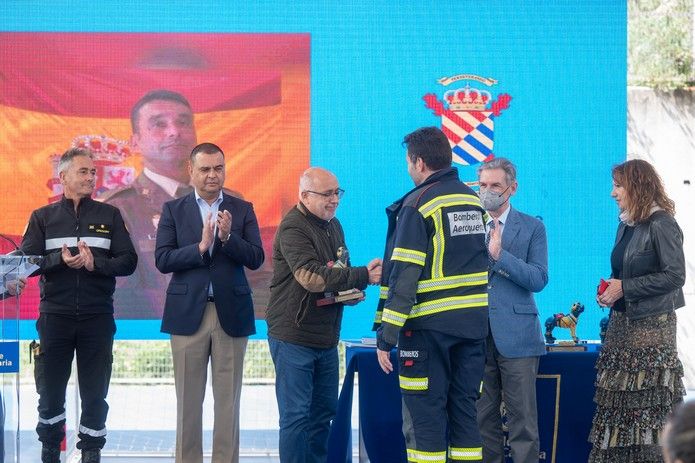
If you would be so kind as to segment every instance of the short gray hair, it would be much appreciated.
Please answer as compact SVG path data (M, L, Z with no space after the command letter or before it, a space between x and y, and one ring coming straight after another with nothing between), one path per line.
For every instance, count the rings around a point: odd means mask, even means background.
M501 169L504 171L507 184L509 185L513 184L516 180L516 168L514 164L509 160L505 158L501 157L496 157L491 160L487 162L481 164L477 171L478 179L483 170Z
M312 168L310 167L304 171L300 177L299 182L299 194L310 189L313 187L313 180L311 176Z
M66 151L61 155L58 166L58 172L59 174L63 172L71 165L72 161L75 157L82 156L88 157L93 160L92 152L86 148L77 148L72 148Z

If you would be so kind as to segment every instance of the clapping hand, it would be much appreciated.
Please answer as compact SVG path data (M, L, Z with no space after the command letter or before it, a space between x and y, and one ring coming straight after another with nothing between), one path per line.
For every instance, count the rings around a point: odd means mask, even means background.
M212 213L208 213L203 225L201 236L201 240L198 246L199 254L202 256L211 246L214 240L215 221L212 220Z
M74 257L66 244L63 244L61 255L63 262L69 267L73 269L79 269L83 267L90 272L94 270L94 258L90 248L84 241L80 241L77 243L78 253Z
M494 227L489 231L490 237L488 247L488 251L490 255L495 261L499 260L500 255L502 248L501 232L498 219L494 219Z
M232 214L227 210L219 211L217 217L217 223L218 237L224 244L227 240L230 235L232 223Z
M66 244L63 244L62 248L61 255L63 261L69 268L76 269L82 268L84 265L84 256L78 250L78 254L73 256L70 250Z
M78 246L79 256L82 256L83 265L86 270L90 272L94 270L94 258L90 248L84 241L79 241Z

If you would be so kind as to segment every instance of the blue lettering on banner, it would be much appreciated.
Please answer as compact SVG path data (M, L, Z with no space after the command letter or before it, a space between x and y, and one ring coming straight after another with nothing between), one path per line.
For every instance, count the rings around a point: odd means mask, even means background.
M19 341L12 341L10 342L0 342L0 374L9 373L19 373Z

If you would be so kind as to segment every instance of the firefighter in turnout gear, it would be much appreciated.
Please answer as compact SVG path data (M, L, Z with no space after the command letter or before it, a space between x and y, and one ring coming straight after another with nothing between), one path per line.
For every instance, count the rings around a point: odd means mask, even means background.
M77 447L82 451L81 463L100 463L100 451L106 442L107 393L111 374L113 337L116 329L113 314L113 295L117 277L132 274L137 264L137 255L118 208L91 199L95 184L96 169L90 151L75 147L61 155L59 173L64 193L62 199L32 212L20 249L27 255L40 255L44 257L35 275L40 275L41 300L39 306L40 315L36 324L41 346L32 345L36 386L39 396L37 433L42 444L41 463L60 463L60 444L64 437L66 386L71 373L72 359L76 356L81 408Z
M488 333L487 286L488 275L485 242L485 213L476 194L459 180L457 170L451 166L452 154L448 140L442 131L434 127L425 127L404 137L408 171L416 187L387 209L388 224L380 300L375 322L377 333L377 353L380 366L388 374L394 370L389 355L392 348L398 344L398 372L403 401L403 426L409 462L445 463L449 461L482 461L482 443L476 420L476 405L485 366L485 339Z

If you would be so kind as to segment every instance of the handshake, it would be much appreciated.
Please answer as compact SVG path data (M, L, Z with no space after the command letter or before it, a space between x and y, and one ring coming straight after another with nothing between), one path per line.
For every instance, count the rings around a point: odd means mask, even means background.
M326 306L341 302L345 305L353 306L364 300L364 292L355 288L335 293L325 293L325 297L317 300L317 307ZM381 283L382 267L382 260L378 258L375 258L368 263L366 267L368 272L368 281L370 285L377 285Z
M380 284L381 280L382 272L382 260L379 258L374 258L368 263L366 267L368 271L369 277L369 285L376 285Z

